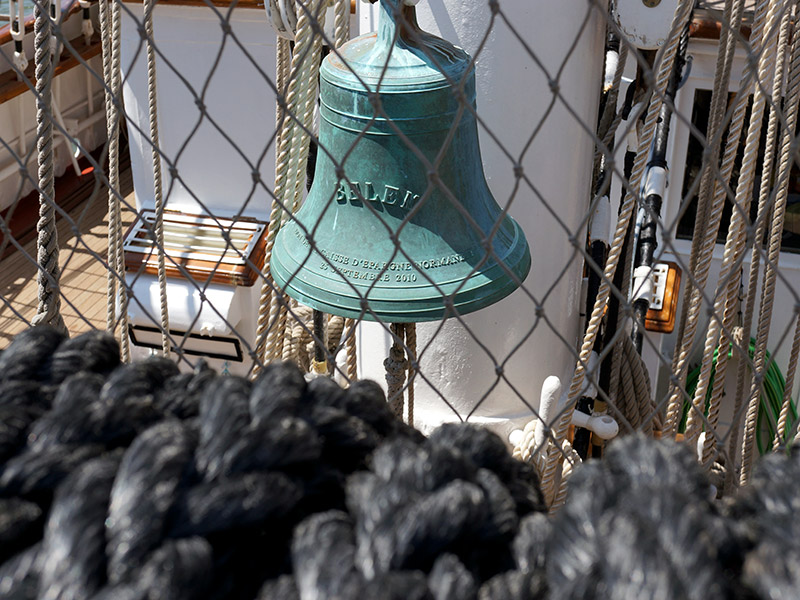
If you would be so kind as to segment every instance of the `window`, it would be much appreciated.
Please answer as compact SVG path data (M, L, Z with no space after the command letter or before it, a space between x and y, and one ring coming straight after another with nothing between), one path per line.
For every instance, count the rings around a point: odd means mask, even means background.
M699 187L699 182L694 182L701 176L702 156L705 142L690 134L681 193L683 199L690 202L678 225L677 239L691 239L696 218L697 200L695 196L686 197L693 186ZM782 251L800 253L800 170L795 163L792 168L789 180L789 191L782 243ZM707 130L711 100L711 90L698 89L695 93L692 114L692 122L699 131L705 134ZM758 158L750 211L750 222L756 220L758 197L762 174L760 167L763 162L768 116L765 112ZM751 110L750 104L746 113L744 129L731 177L731 189L735 192L739 176L744 149L744 143ZM718 243L724 243L729 227L732 211L732 203L730 199L726 199L717 239ZM728 103L729 108L735 94L729 94ZM727 134L722 140L721 149L725 146Z

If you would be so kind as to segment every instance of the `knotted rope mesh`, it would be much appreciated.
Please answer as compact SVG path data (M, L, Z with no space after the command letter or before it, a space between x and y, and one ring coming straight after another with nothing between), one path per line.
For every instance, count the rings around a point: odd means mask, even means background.
M632 9L623 2L574 2L545 14L516 2L386 2L396 8L404 43L446 77L442 97L457 103L441 147L427 148L425 138L407 134L401 113L375 93L349 147L336 147L320 135L320 66L324 59L343 66L358 81L364 67L347 63L349 39L376 29L379 3L254 1L169 3L65 3L54 20L48 4L34 0L24 6L30 32L21 39L32 65L22 73L13 60L14 38L2 37L0 110L9 113L0 129L0 286L0 345L32 324L61 325L70 336L105 329L118 339L126 364L160 351L188 374L204 359L221 372L253 379L279 359L347 385L366 377L383 385L393 412L428 432L444 421L473 421L493 427L540 476L547 508L558 509L576 464L602 452L609 438L637 433L685 440L705 470L721 480L720 496L749 481L755 454L784 450L798 433L796 371L800 344L800 286L797 147L797 3L780 0L652 3ZM451 166L485 173L499 216L484 231L469 260L473 277L494 260L514 293L496 305L468 315L446 286L435 273L451 258L425 255L399 241L428 202L445 201L468 233L478 227L476 206L455 193L459 181L447 177ZM278 287L270 269L276 236L308 198L317 162L328 162L344 188L324 190L321 220L301 232L309 257L290 278L300 278L312 267L338 276L344 293L356 293L356 313L323 314ZM375 190L348 178L354 148L377 126L403 150L393 160L422 164L427 174L398 230L390 232L380 220ZM341 193L364 208L377 244L389 240L391 261L358 266L323 247ZM420 324L380 316L369 300L383 278L407 277L399 268L407 264L416 280L396 279L406 293L423 284L440 291L444 318ZM532 270L524 280L494 250L507 214L517 219L531 249ZM425 29L465 49L470 69L453 78L441 62L443 44ZM453 147L461 122L474 118L480 147ZM644 228L656 230L654 262L639 263ZM352 530L354 523L335 515L313 527ZM561 385L545 412L543 386L554 375ZM186 543L163 552L204 554L202 544ZM651 39L635 38L636 24L652 27ZM469 73L475 70L477 103L470 101ZM641 323L634 307L644 299L649 310ZM84 41L81 25L86 20L98 24ZM437 235L446 225L431 223L426 234ZM386 77L387 63L371 65Z
M19 334L0 357L0 592L8 598L340 598L529 599L625 596L677 598L789 598L795 593L798 528L796 483L800 470L797 452L769 455L759 464L752 483L727 504L713 504L705 471L685 445L637 434L615 442L603 458L576 469L562 511L549 518L534 466L511 457L503 440L483 426L447 423L426 437L394 415L379 385L361 380L344 389L325 376L308 381L293 362L268 364L255 380L217 373L202 362L191 372L180 372L174 362L160 355L130 364L121 363L117 341L106 332L88 332L72 338L44 325Z

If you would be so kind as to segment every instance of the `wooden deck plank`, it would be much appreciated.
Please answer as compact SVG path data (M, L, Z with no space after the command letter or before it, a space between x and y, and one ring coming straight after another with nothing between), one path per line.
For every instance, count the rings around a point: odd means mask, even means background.
M67 212L69 219L63 218L58 219L58 236L60 248L62 315L72 336L94 328L105 329L107 272L105 261L107 254L108 215L104 194L99 194ZM31 240L22 246L24 252L16 251L0 261L0 348L6 347L16 334L27 328L37 309L37 268L35 264L36 240ZM127 228L133 221L133 212L123 210L123 229ZM131 192L126 199L132 205L134 200ZM73 223L79 231L77 236L74 230Z

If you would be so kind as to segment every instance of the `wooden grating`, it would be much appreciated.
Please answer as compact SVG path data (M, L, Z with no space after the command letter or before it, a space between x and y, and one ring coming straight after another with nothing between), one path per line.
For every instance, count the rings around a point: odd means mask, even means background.
M251 219L212 218L207 216L187 214L175 211L165 211L163 220L165 264L167 276L175 278L190 278L200 283L208 281L232 285L250 286L254 284L264 261L266 245L266 223ZM158 252L154 242L155 213L151 210L145 210L126 235L124 245L126 271L158 274Z

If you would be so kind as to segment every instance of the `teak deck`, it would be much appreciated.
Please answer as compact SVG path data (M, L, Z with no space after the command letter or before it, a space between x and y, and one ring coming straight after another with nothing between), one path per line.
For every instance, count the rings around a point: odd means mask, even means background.
M93 329L106 329L107 252L107 198L104 187L67 211L69 218L58 218L58 235L60 251L62 314L71 336ZM16 334L28 328L31 320L36 313L38 287L37 283L36 240L32 238L0 261L0 348L6 347ZM129 168L121 172L122 190L128 194L127 200L130 205L134 204ZM123 210L123 228L129 227L135 217L133 211Z

